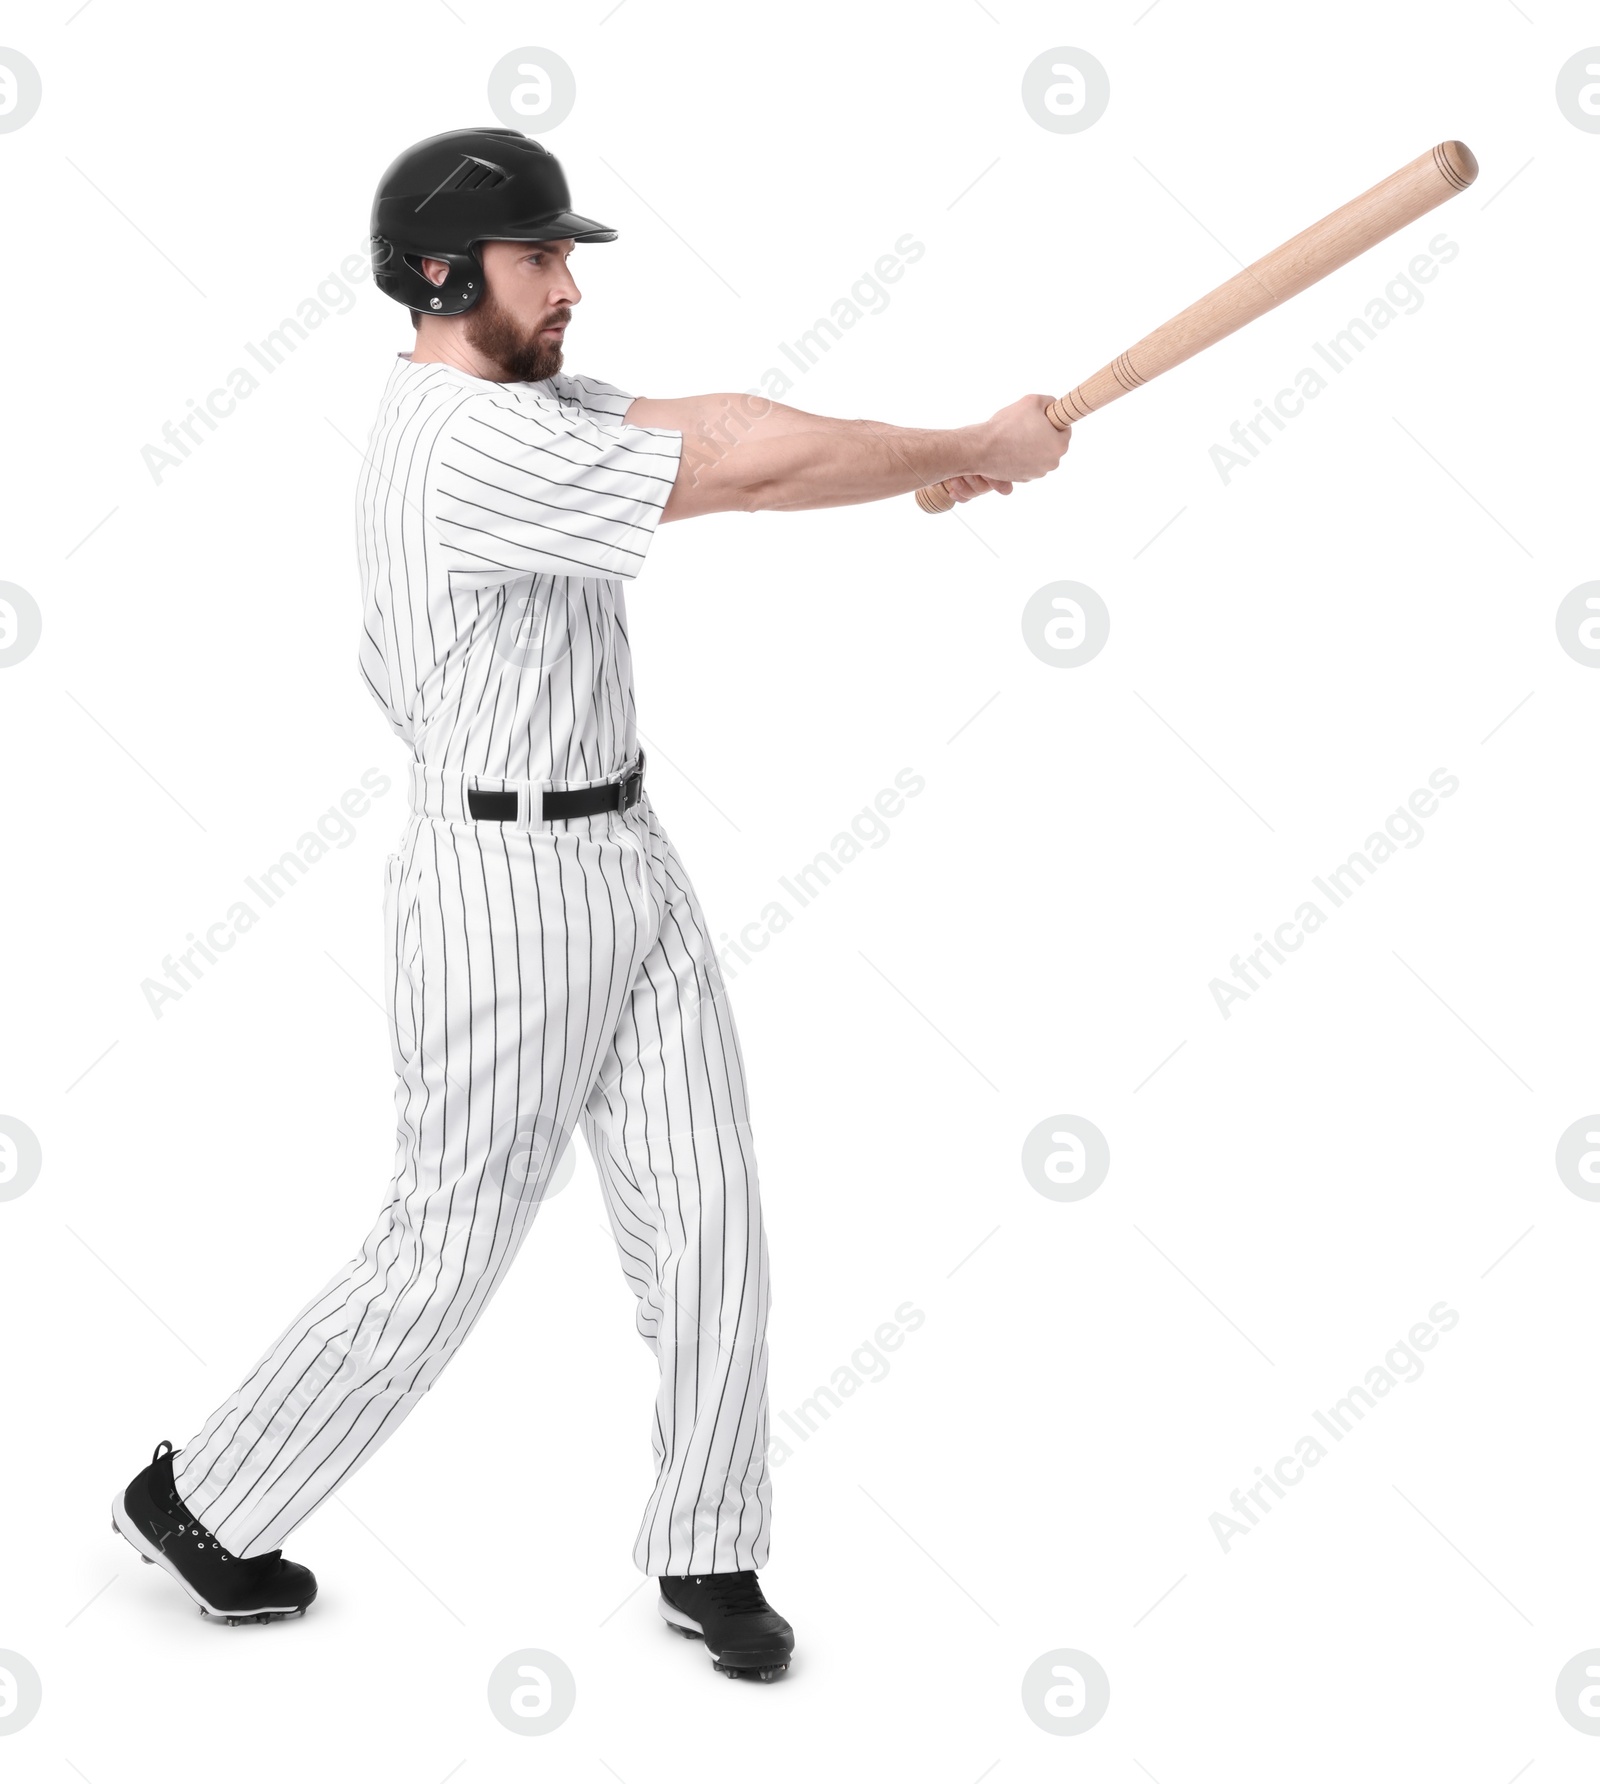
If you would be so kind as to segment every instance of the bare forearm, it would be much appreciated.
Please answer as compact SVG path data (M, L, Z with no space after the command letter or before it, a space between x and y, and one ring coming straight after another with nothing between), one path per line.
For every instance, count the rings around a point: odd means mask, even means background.
M871 420L819 416L740 392L676 399L636 399L627 415L630 424L674 428L685 435L678 479L662 517L667 520L720 511L796 510L862 503L896 496L977 466L983 451L983 428L917 429Z
M915 429L871 420L805 417L821 424L746 440L736 449L746 460L733 468L738 480L736 507L748 511L788 511L864 503L901 495L972 467L982 453L977 428Z

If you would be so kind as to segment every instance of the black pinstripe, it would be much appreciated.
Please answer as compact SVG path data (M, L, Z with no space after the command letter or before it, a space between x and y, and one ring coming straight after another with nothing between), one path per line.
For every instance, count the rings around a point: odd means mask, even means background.
M476 825L459 816L463 785L589 781L618 775L636 755L630 654L620 585L642 559L676 466L677 434L623 427L627 394L591 380L559 378L540 386L487 386L445 367L400 364L391 379L360 482L358 545L366 594L359 667L394 725L430 773L384 884L397 1139L391 1192L362 1248L295 1320L176 1460L179 1493L228 1548L247 1556L271 1549L390 1436L461 1346L515 1256L574 1127L581 1124L595 1160L624 1274L637 1298L637 1326L661 1364L652 1438L658 1470L634 1556L647 1573L682 1573L762 1566L770 1526L765 1351L768 1273L742 1063L707 927L686 877L648 802L625 814L547 825Z

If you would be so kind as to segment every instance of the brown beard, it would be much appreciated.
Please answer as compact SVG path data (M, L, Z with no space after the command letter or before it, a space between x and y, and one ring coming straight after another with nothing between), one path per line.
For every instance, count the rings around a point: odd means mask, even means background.
M570 311L561 311L531 330L525 330L487 288L477 305L466 313L464 334L469 345L500 369L505 381L544 381L560 370L563 363L562 343L543 343L538 330L570 320Z

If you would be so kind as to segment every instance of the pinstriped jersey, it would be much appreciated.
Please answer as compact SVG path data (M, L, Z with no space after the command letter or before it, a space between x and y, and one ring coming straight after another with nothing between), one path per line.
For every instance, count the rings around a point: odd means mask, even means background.
M360 671L393 727L421 763L491 778L557 783L611 778L626 768L636 751L635 715L623 583L639 571L676 474L683 437L677 431L625 425L630 395L604 382L562 374L538 383L495 383L437 363L414 364L402 354L391 374L369 444L356 502L364 618Z

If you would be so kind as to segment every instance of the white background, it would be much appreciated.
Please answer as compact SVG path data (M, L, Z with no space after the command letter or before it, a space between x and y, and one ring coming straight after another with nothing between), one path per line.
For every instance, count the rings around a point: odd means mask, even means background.
M1595 570L1594 217L1600 145L1556 108L1557 69L1600 36L1600 8L1558 0L1346 9L1135 0L1064 6L969 0L796 9L584 0L556 10L459 0L273 9L58 3L11 7L4 38L40 68L44 103L0 148L8 354L0 475L12 512L0 568L43 612L40 647L0 676L6 854L0 1109L39 1135L41 1177L0 1211L7 1457L0 1479L0 1642L39 1669L44 1709L0 1754L17 1779L315 1775L648 1780L901 1769L932 1779L1348 1778L1583 1779L1600 1756L1556 1711L1557 1671L1600 1638L1594 1504L1597 1221L1554 1170L1556 1139L1597 1106L1594 759L1600 677L1558 648L1555 606ZM216 1629L107 1529L107 1503L163 1436L182 1443L360 1239L387 1192L392 1122L380 971L382 862L403 826L400 750L356 674L355 455L408 319L368 284L159 485L139 454L357 248L378 173L412 139L489 118L487 71L522 44L556 50L577 73L577 107L550 135L581 209L620 228L618 244L584 250L566 365L652 396L748 386L907 231L927 253L787 396L820 412L948 426L1077 382L1176 309L1443 137L1469 141L1484 170L1475 188L1211 353L1081 425L1058 477L930 520L910 503L668 527L629 598L652 792L718 932L743 926L904 767L927 789L759 958L728 975L748 1062L773 1261L772 1410L794 1409L906 1300L926 1324L778 1470L769 1594L799 1631L797 1665L778 1686L737 1686L664 1631L628 1555L649 1480L652 1377L586 1157L441 1389L288 1545L323 1587L303 1623ZM1207 985L1442 767L1461 788L1261 991L1222 1017ZM189 993L153 1017L140 986L374 766L395 789ZM1404 315L1226 486L1207 454L1442 230L1461 251ZM1209 1523L1441 1299L1460 1322L1343 1444L1225 1554ZM488 1713L490 1668L526 1646L559 1653L578 1679L574 1716L539 1742L519 1741ZM1056 578L1089 583L1111 610L1110 645L1082 669L1037 661L1019 624L1029 594ZM1110 71L1107 113L1077 135L1040 129L1019 99L1027 64L1066 44ZM1023 1713L1024 1669L1068 1646L1106 1667L1109 1713L1065 1743ZM1076 1204L1036 1194L1019 1161L1034 1126L1070 1112L1107 1135L1110 1176Z

